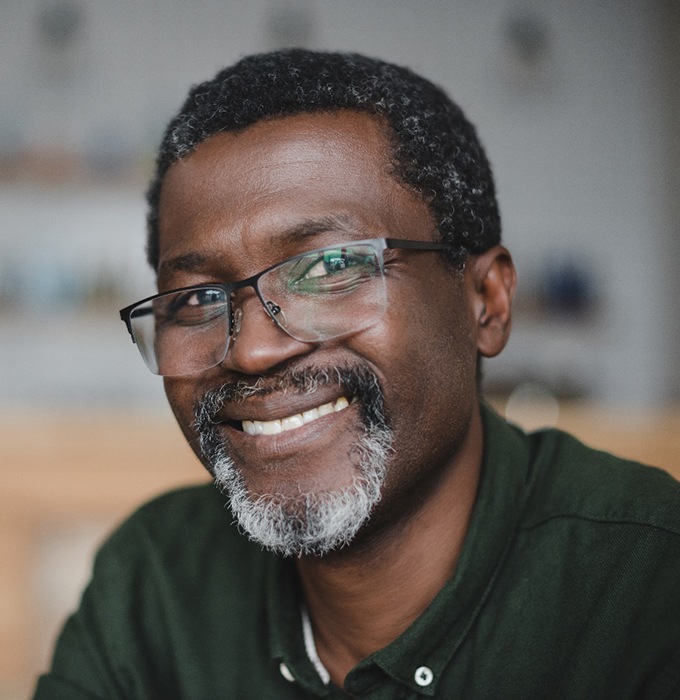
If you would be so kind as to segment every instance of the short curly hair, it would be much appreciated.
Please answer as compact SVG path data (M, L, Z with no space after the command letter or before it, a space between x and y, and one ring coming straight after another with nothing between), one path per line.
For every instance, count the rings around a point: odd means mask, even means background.
M189 154L201 143L218 133L239 131L259 121L303 113L324 112L348 109L367 113L381 119L387 129L395 175L422 197L429 207L443 241L454 243L463 255L482 252L500 241L500 219L491 169L474 127L441 89L407 68L354 53L336 53L291 49L248 56L217 74L212 80L193 86L180 110L168 125L160 146L153 178L147 193L148 211L147 257L151 266L157 270L159 253L158 208L163 179L170 165Z

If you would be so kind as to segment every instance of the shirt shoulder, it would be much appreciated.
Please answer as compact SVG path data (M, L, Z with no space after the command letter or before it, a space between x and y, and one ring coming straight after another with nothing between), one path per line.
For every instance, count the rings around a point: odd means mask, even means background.
M165 576L177 575L177 572L194 572L206 566L210 571L221 570L223 575L228 574L234 586L240 579L233 563L248 561L253 564L265 554L244 536L238 528L228 505L228 499L211 484L178 488L158 496L139 507L112 533L99 550L95 562L95 571L103 566L118 566L122 563L127 575L134 577L137 569L144 571L146 576L155 574Z
M197 596L219 581L222 586L234 592L241 591L253 581L243 574L263 566L261 549L250 542L237 528L225 497L211 484L176 489L163 494L142 505L114 530L96 553L89 590L99 594L101 599L117 603L146 597L156 601L158 590L166 590L171 585L176 598Z
M529 489L529 503L525 512L524 527L530 527L555 518L580 518L594 522L627 524L659 529L680 537L680 483L669 474L660 469L617 457L609 453L588 447L571 435L555 429L550 429L528 435L530 450Z
M235 697L235 689L245 687L248 664L242 663L245 657L258 664L269 655L265 619L266 585L271 557L240 533L227 506L227 499L211 485L180 489L158 497L142 506L118 527L97 552L91 579L78 609L66 623L58 641L50 674L42 678L37 697L97 697L116 698ZM277 668L268 669L271 682L281 682Z
M193 486L186 486L160 494L138 507L118 528L124 531L130 528L141 527L154 527L167 534L175 534L188 524L194 527L208 527L222 524L225 519L230 522L231 516L227 506L227 499L210 483ZM191 516L189 523L183 518Z
M680 578L680 484L666 472L590 448L572 436L553 428L528 435L497 418L491 432L502 448L501 471L513 470L522 481L522 487L510 492L517 519L485 613L478 619L479 633L499 645L493 661L506 655L505 675L490 666L489 677L498 685L504 676L512 677L519 688L535 688L534 697L676 698L680 679L680 599L677 594L677 582Z

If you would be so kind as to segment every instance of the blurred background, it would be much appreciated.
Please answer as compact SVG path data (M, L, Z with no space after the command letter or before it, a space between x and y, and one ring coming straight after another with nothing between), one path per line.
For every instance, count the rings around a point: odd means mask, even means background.
M156 290L144 258L144 191L164 125L191 86L247 53L287 46L359 51L408 65L444 87L477 126L494 167L507 245L513 253L520 277L513 336L504 355L485 364L487 394L499 408L527 427L559 423L591 443L680 473L680 317L677 300L680 295L680 5L674 0L193 0L0 0L0 498L0 699L27 697L36 674L46 667L55 634L87 578L93 547L131 507L167 487L205 479L174 425L163 398L161 382L146 370L117 315L117 309Z

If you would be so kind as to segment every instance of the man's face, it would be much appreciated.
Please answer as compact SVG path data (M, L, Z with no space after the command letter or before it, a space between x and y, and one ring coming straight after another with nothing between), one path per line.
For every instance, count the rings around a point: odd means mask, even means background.
M390 250L384 252L388 309L372 327L331 341L308 343L292 339L273 323L253 293L243 292L235 302L244 316L224 362L202 373L165 379L166 393L184 434L210 470L229 470L226 487L240 490L240 498L259 505L258 518L282 503L274 518L290 520L288 529L304 537L315 510L321 520L331 518L338 503L363 497L363 511L346 516L348 520L360 519L352 531L322 545L279 548L286 553L318 553L348 542L370 513L361 537L388 528L418 509L444 474L457 467L476 403L473 295L467 275L448 268L438 253ZM158 283L160 292L201 283L226 283L243 279L293 255L323 246L382 236L432 242L437 231L425 202L391 176L389 146L379 121L351 111L330 114L302 115L259 123L241 132L216 135L199 146L189 157L173 165L166 175L161 196ZM252 435L243 430L243 421L269 422L319 410L314 420L282 433ZM203 453L198 440L197 414L203 431ZM342 409L326 412L329 405Z

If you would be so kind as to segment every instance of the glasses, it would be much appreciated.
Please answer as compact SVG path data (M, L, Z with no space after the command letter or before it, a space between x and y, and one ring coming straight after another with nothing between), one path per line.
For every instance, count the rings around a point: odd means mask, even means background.
M120 315L148 367L153 373L164 376L182 376L204 371L222 362L241 327L242 312L235 302L236 292L247 287L253 288L265 311L278 327L297 341L313 343L330 340L369 328L379 321L387 306L383 253L387 248L423 251L460 251L460 247L449 244L385 238L378 238L334 245L299 254L272 266L246 279L230 284L195 285L151 296L121 310Z

